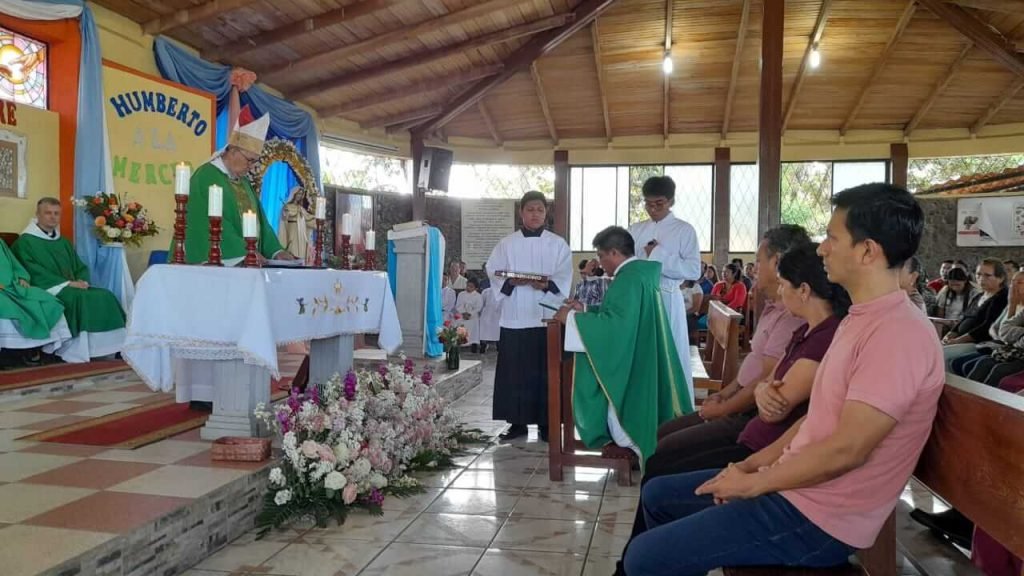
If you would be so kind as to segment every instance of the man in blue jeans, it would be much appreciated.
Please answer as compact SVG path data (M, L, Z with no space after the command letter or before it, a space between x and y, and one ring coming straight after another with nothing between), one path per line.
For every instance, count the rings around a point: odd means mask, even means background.
M847 289L854 303L817 370L807 414L771 446L728 468L652 478L643 489L642 499L647 531L635 537L623 560L628 576L698 576L723 566L785 565L818 568L843 564L854 550L870 547L893 509L928 438L945 377L942 351L932 326L899 288L900 267L918 249L924 214L914 198L904 190L885 184L871 184L842 191L833 198L835 209L820 249L829 279Z

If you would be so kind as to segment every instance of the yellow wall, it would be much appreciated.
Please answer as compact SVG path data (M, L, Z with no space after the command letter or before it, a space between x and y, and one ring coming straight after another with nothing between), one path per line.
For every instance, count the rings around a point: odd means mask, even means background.
M148 74L159 75L152 50L153 42L153 37L143 33L140 25L133 21L92 2L90 6L93 12L99 35L103 58L110 60Z
M34 214L36 201L45 196L57 197L60 183L60 174L57 159L59 155L59 121L57 113L36 108L26 105L17 105L17 127L0 125L0 129L12 131L27 137L26 161L28 174L26 185L27 197L23 199L18 198L0 197L0 231L20 233Z

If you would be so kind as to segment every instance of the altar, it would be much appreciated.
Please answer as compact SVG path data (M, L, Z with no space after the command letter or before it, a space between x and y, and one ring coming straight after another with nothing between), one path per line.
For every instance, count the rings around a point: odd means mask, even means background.
M255 436L264 433L252 413L258 404L270 402L270 377L278 378L277 346L311 340L310 382L318 382L348 371L352 366L354 334L378 334L379 347L391 354L402 345L402 333L386 273L314 269L231 268L200 266L159 265L149 268L138 284L128 324L123 357L150 388L166 392L184 384L212 388L213 413L200 433L205 440L228 436Z

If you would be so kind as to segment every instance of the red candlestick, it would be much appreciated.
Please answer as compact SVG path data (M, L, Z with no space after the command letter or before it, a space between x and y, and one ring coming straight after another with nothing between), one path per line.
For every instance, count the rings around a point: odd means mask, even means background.
M247 251L246 255L243 261L243 267L252 268L259 268L259 261L257 255L257 239L255 238L246 237L245 239Z
M375 258L376 254L375 250L364 250L364 269L367 271L376 271L376 265Z
M222 266L221 251L222 217L209 216L210 237L209 242L209 253L206 265L211 266Z
M342 270L350 270L352 269L351 265L352 249L350 241L352 236L342 234L342 252L341 256L342 262Z
M320 218L316 218L316 240L314 248L314 266L318 268L323 266L322 256L323 250L323 230L324 220Z
M185 264L184 244L185 236L188 195L175 194L176 205L175 212L176 215L174 227L174 246L172 264Z

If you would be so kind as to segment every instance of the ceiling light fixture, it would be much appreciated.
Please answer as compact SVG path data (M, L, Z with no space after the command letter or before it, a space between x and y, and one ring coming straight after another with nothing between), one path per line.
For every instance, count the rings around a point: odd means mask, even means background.
M665 75L671 75L674 69L674 64L670 54L666 52L662 65L662 68Z
M810 53L809 58L809 64L812 69L815 69L819 67L821 63L821 55L817 45L814 45Z

